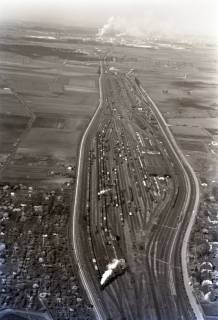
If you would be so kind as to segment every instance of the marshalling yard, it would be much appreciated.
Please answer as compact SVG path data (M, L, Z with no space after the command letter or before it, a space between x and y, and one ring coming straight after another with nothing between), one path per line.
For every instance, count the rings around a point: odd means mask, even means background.
M79 178L82 182L78 186L79 202L75 209L75 215L80 212L77 219L83 233L75 230L75 237L77 244L74 248L78 263L81 267L81 275L91 299L94 303L99 319L177 319L197 319L190 304L183 282L183 276L181 254L185 226L187 227L187 216L194 212L195 196L196 191L194 181L189 171L185 176L183 170L188 170L181 166L164 130L163 125L155 112L151 100L141 88L138 80L133 77L109 68L105 62L102 66L102 105L91 124L81 152L82 169ZM126 261L126 268L120 271L121 275L115 273L116 281L113 281L114 274L105 277L108 263L116 259ZM192 195L187 198L187 180ZM89 254L80 254L88 249Z
M217 203L218 195L215 165L217 149L217 130L216 119L204 120L205 116L213 118L217 115L214 90L215 83L209 83L211 97L208 96L206 81L211 78L214 82L214 61L209 63L200 49L189 46L179 50L167 47L149 49L124 47L96 41L87 30L47 30L34 26L3 26L0 36L0 179L0 319L6 320L11 319L86 320L95 318L100 320L175 320L217 319L217 260ZM164 115L164 119L150 96L150 91ZM199 117L192 121L197 109ZM179 149L177 142L184 152Z

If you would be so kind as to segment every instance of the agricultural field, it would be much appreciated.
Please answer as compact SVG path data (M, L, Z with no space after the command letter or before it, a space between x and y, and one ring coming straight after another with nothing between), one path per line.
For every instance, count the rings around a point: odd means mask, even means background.
M218 181L218 171L216 155L217 151L211 143L215 140L218 130L218 83L217 72L218 68L217 51L218 50L215 46L183 44L180 49L167 48L165 47L157 49L153 48L125 48L117 47L112 51L116 61L110 64L119 70L127 72L133 69L133 75L137 77L147 92L157 105L167 122L174 136L191 163L194 167L194 170L205 177L207 173L206 165L204 171L200 170L200 161L205 162L205 156L207 162L210 162L210 171L213 170L213 180Z
M53 185L60 185L64 183L69 183L72 174L66 170L68 166L75 168L79 144L82 134L90 120L98 104L99 95L98 84L98 76L99 64L97 60L93 62L94 57L90 55L90 63L87 55L84 62L83 54L76 53L75 60L66 58L70 51L75 52L74 48L64 50L58 47L54 49L49 47L30 43L21 46L17 44L16 46L0 44L0 70L1 74L0 93L0 135L1 151L0 155L1 171L1 178L4 182L39 184L39 181ZM60 165L66 168L62 171L55 172ZM21 54L20 50L26 54ZM49 52L50 57L46 56ZM24 50L28 46L28 50Z

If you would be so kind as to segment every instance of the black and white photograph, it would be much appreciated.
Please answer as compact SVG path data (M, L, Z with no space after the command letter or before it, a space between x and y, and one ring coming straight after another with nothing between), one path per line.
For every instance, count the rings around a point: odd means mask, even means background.
M0 320L218 320L218 0L0 0Z

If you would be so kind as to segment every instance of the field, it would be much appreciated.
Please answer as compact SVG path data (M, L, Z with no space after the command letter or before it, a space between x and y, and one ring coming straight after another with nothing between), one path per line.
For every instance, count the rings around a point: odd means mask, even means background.
M66 169L69 165L75 167L80 139L98 104L99 95L98 90L98 75L99 63L94 56L75 53L76 48L52 48L32 43L24 46L0 44L0 55L1 59L0 66L1 75L0 90L0 137L1 149L0 157L2 181L17 183L23 182L35 185L39 184L39 182L60 185L71 180L67 171L57 172L57 168L61 165ZM50 57L46 56L49 52Z
M186 155L188 150L188 159L199 174L206 177L208 173L206 166L201 167L200 163L216 163L215 159L217 150L209 144L216 138L218 130L218 83L217 72L218 68L217 55L217 48L212 46L192 45L186 44L182 50L175 50L171 48L148 49L144 48L125 48L117 47L113 49L113 53L116 59L111 65L123 71L127 72L133 69L133 75L137 77L145 89L157 105L167 122L174 135ZM210 176L218 182L218 169L216 165L209 165L210 169ZM205 162L205 155L208 160Z
M180 146L183 150L185 150L193 152L197 151L198 152L208 152L208 150L205 145L202 141L186 139L178 139L178 142Z
M179 119L178 120L173 122L169 121L171 124L170 128L175 136L186 136L200 138L205 138L209 137L209 135L206 130L198 126L188 126L187 123L185 123Z
M218 118L195 118L189 119L191 118L185 118L179 119L175 118L170 120L169 123L175 125L185 125L191 127L196 127L198 126L202 128L217 129L218 127Z

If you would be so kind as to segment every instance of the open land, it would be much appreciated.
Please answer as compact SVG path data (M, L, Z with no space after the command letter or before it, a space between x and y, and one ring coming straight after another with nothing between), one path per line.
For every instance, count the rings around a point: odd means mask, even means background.
M11 57L11 46L7 49L10 55L9 60L5 51L2 55L0 68L2 81L1 102L1 135L3 150L1 147L1 164L2 168L1 177L2 181L28 181L34 184L35 179L49 183L56 183L57 177L51 174L56 165L71 165L75 166L79 143L81 135L88 123L96 107L98 99L98 62L89 67L83 62L73 64L74 60L70 60L68 67L68 61L58 57L52 63L49 57L45 58L40 47L33 47L28 44L41 58L33 58L20 56L18 51ZM7 165L7 160L13 148L16 155L9 167ZM22 52L26 51L21 45Z

